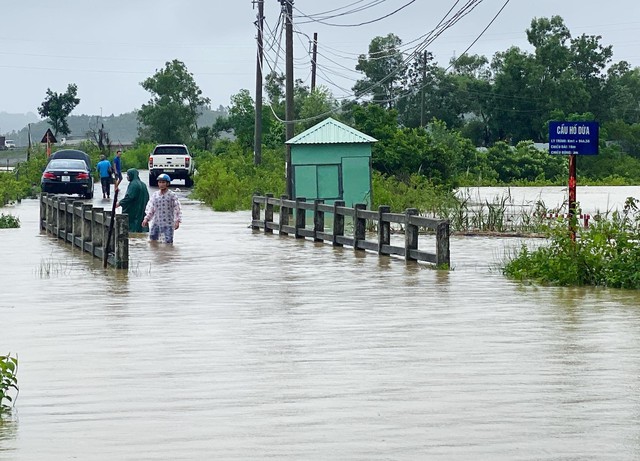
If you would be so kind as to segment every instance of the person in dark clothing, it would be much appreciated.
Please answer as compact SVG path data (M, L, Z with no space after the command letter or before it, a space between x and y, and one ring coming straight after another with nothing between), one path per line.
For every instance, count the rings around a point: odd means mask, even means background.
M122 150L118 149L114 158L113 163L113 171L115 178L115 183L114 190L117 190L119 185L122 181L123 178L122 173L122 164L121 160Z
M129 184L124 198L115 205L122 208L122 212L128 214L129 228L129 232L149 232L148 226L142 226L142 222L145 216L145 210L149 197L147 186L139 179L139 173L135 168L131 168L126 172Z

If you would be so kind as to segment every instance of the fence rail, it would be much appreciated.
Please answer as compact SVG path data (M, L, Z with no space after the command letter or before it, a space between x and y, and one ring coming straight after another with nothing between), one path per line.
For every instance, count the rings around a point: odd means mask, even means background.
M109 227L112 211L94 207L89 203L68 197L42 193L40 199L40 229L48 232L97 258L104 260ZM119 269L128 269L129 261L129 226L127 214L117 214L110 242L108 246L107 263Z
M397 255L409 260L426 261L441 267L450 267L449 222L445 220L440 220L418 216L418 209L408 209L403 213L391 213L389 206L380 206L377 211L367 210L365 204L356 204L354 208L346 207L344 201L335 201L332 205L326 204L320 199L308 203L304 197L289 201L286 196L275 198L271 195L252 197L252 229L263 229L266 234L277 230L280 235L292 235L296 238L310 238L318 242L329 241L335 246L350 246L357 250L367 250L374 251L381 255ZM418 234L420 228L427 228L435 231L436 241L435 253L425 251L418 249ZM402 224L405 230L405 239L404 246L391 246L391 223ZM366 240L367 221L376 222L378 236L377 241ZM353 236L345 235L345 216L353 219ZM333 223L330 229L325 229L325 215L328 213L333 215ZM313 213L313 228L307 228L306 218L307 211ZM274 210L277 206L279 210L278 222L274 222ZM289 221L290 211L294 211L295 222L291 225Z

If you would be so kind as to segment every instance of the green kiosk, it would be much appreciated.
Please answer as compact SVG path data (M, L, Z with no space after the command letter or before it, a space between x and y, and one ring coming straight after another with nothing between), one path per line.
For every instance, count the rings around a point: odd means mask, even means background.
M330 204L337 200L344 200L345 206L352 207L357 203L365 203L370 210L372 199L371 170L371 144L377 140L346 125L332 118L328 118L287 141L291 148L291 157L294 199L303 196L308 202L319 198Z

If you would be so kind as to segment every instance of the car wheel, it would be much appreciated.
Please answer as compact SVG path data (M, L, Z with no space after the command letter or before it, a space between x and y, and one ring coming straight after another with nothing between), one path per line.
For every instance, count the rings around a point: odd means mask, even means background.
M93 191L92 191L85 194L85 198L89 199L93 199L94 194Z
M157 187L158 183L157 180L157 176L154 175L150 173L149 176L149 185L153 187Z
M192 187L193 185L193 181L192 177L189 176L185 178L185 186L188 187Z

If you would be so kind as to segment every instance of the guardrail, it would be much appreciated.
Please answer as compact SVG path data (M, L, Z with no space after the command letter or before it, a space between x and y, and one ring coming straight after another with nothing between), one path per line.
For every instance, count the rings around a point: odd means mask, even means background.
M109 228L112 212L103 208L94 207L89 203L69 197L43 193L40 198L40 229L45 231L102 260L105 258L105 246L108 246L107 263L119 269L128 269L129 261L129 226L127 214L116 214L113 231L108 245Z
M270 194L263 196L254 195L252 199L252 228L256 230L263 229L265 233L272 233L276 230L282 235L292 235L296 238L310 238L318 242L329 241L335 246L351 245L354 249L375 251L380 255L397 255L409 260L424 261L432 263L439 267L450 267L449 221L418 216L418 209L408 209L403 213L391 213L389 206L380 206L377 211L367 210L365 204L356 204L354 208L345 207L344 201L337 201L330 205L321 200L307 202L305 198L298 198L289 201L286 196L275 198ZM418 236L420 227L435 230L436 244L435 254L418 249ZM391 223L403 224L405 239L404 246L391 246ZM377 229L377 241L366 240L367 221L375 222ZM345 217L351 217L353 221L353 237L345 235ZM333 222L329 233L325 227L325 213L333 214ZM306 211L313 212L313 228L306 228ZM274 210L277 206L279 210L278 222L274 222ZM294 210L295 223L291 226L288 219Z

